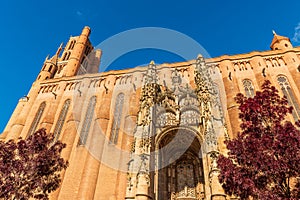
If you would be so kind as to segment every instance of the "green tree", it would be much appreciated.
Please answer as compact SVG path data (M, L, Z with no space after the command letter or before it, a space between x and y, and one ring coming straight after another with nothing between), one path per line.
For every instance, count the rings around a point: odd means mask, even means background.
M218 158L218 164L220 171L219 179L226 193L230 195L234 195L244 199L270 199L274 200L289 199L300 199L300 185L299 181L300 173L300 168L299 164L300 158L300 140L299 121L295 125L286 120L287 114L292 112L292 108L288 106L287 98L280 98L278 91L267 80L262 86L262 91L257 92L253 98L246 98L243 94L238 94L235 100L239 105L241 124L241 130L236 138L225 142L229 151L226 157L222 155Z
M40 199L48 199L48 195L59 187L61 181L60 172L68 167L68 162L61 157L61 152L67 146L59 141L53 142L53 136L46 133L45 129L40 129L26 139L19 139L18 141L10 140L6 142L0 140L0 198L7 200L9 199L24 200L31 198Z

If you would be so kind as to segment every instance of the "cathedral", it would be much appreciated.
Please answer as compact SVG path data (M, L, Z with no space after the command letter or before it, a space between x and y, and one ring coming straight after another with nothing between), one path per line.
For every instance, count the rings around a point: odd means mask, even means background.
M93 47L89 39L91 32L90 27L84 27L79 36L71 36L65 46L61 44L54 56L46 58L27 96L20 99L1 137L5 140L25 138L42 127L54 135L55 139L67 144L62 153L64 158L69 161L69 166L62 174L61 187L50 195L50 199L69 200L179 200L223 200L232 198L226 196L218 180L219 171L216 161L219 154L226 154L226 147L224 141L235 137L239 130L238 106L234 98L239 92L251 98L265 80L269 80L287 98L289 103L295 109L288 119L294 122L300 118L300 103L300 47L293 47L289 38L273 33L270 50L234 55L227 55L211 58L204 58L201 54L193 60L176 63L156 65L153 60L146 66L120 70L115 70L98 73L102 51Z

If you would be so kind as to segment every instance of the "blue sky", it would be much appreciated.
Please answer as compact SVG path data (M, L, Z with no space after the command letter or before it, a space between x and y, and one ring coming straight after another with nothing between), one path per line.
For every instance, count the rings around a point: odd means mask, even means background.
M0 109L1 113L0 120L0 132L2 132L20 97L26 95L42 66L44 59L48 54L53 55L61 42L66 42L71 35L78 35L84 26L90 26L92 30L91 41L95 45L118 33L135 28L146 27L159 27L171 29L187 35L201 44L212 57L228 54L246 53L257 50L259 51L268 50L272 39L272 29L275 29L278 34L290 37L294 46L300 46L300 4L299 0L283 1L261 1L256 0L248 1L221 1L211 0L203 1L199 0L173 1L154 0L148 1L143 0L77 1L35 1L31 0L25 1L5 1L0 4L0 22L1 28L0 33L1 45L0 52L2 76L0 87ZM147 50L130 53L121 57L113 64L115 68L132 67L149 62L152 59L159 63L181 61L181 58L170 53L160 51Z

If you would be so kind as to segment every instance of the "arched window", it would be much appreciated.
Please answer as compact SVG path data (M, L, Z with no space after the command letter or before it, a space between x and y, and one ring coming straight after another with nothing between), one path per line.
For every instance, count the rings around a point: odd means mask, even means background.
M68 52L66 58L65 56L65 60L68 60L71 54L71 52Z
M295 121L298 121L300 116L300 109L296 99L293 93L286 77L284 76L278 76L277 80L280 85L281 89L283 93L286 97L290 106L292 106L294 108L292 114Z
M48 72L52 72L51 71L53 67L53 65L50 65L49 70L48 68Z
M76 42L77 41L73 41L71 48L72 49L73 49Z
M249 80L243 80L243 86L245 91L246 97L253 97L254 95L254 88L252 82Z
M75 40L74 40L70 42L69 49L73 49L76 42Z
M32 123L30 128L28 136L29 135L30 135L34 133L35 132L38 125L40 121L42 115L45 108L46 104L45 102L42 102L38 110Z
M65 52L62 59L63 61L66 60L66 57L68 53L66 52Z
M88 137L88 135L92 121L94 113L96 102L96 97L94 96L90 98L87 110L85 116L82 128L81 129L79 141L79 145L83 145L87 143L86 142Z
M58 119L53 133L54 135L54 141L58 141L57 140L59 137L63 126L66 118L67 114L71 101L72 100L68 99L64 102L64 104L61 111Z
M110 136L110 142L114 144L116 144L118 140L118 136L120 128L121 119L123 106L124 102L124 94L122 93L120 93L117 97L115 105L113 121L113 123Z

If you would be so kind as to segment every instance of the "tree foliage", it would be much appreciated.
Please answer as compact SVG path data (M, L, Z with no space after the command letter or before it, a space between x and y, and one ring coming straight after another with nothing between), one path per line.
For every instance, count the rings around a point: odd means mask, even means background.
M271 85L268 80L262 86L262 91L257 92L253 98L246 98L243 94L238 94L235 99L239 105L241 125L241 130L236 138L225 142L228 149L228 156L221 155L218 159L218 165L220 169L219 179L226 193L230 195L238 196L242 199L249 199L249 197L256 199L300 199L300 185L299 181L300 173L300 168L299 164L300 158L300 140L299 121L295 125L286 119L287 115L292 112L292 108L288 106L287 98L281 98L275 88Z
M0 140L0 199L12 199L25 200L30 198L41 199L48 199L48 194L51 192L56 190L59 186L61 181L60 172L68 167L68 162L61 157L61 152L67 146L59 141L53 142L53 137L46 133L45 129L40 129L26 139L19 139L18 141L10 140L6 142Z

